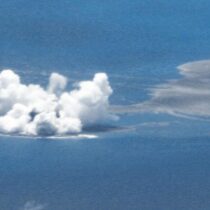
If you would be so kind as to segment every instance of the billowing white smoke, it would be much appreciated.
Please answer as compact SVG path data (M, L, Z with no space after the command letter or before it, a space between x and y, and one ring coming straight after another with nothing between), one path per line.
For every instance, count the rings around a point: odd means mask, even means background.
M63 135L81 132L83 127L100 123L106 120L114 119L116 117L108 113L109 103L109 97L112 93L112 90L109 84L108 78L105 73L96 73L92 81L85 81L78 83L76 89L69 92L65 91L67 83L67 78L59 74L55 73L51 74L48 87L45 89L38 85L30 84L28 85L22 84L19 76L11 70L3 70L0 74L0 133L27 135Z

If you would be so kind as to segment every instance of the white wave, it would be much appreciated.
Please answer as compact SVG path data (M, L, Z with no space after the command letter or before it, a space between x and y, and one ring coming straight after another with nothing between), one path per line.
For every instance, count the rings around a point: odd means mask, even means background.
M26 202L24 206L21 210L44 210L45 209L45 205L36 203L35 201L29 201L27 202Z
M6 134L11 134L41 136L49 136L75 134L80 133L84 126L92 125L104 122L108 120L113 120L117 117L109 113L109 98L112 92L106 73L96 73L92 81L83 81L78 83L76 88L70 91L66 91L67 78L57 73L51 74L48 87L44 88L36 84L31 84L27 85L22 83L20 77L16 73L11 70L3 70L0 74L0 132Z

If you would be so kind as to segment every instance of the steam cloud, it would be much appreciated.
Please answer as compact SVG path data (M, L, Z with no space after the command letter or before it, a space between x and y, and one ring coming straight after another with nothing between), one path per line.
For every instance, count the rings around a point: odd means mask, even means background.
M179 72L182 77L180 78L168 81L162 84L157 85L150 89L150 99L146 101L140 103L127 106L116 106L112 108L115 113L153 113L164 113L177 116L184 117L192 117L204 119L210 119L210 60L201 60L203 61L198 61L186 63L178 67Z
M158 113L166 113L176 115L202 117L206 118L210 117L210 60L206 60L202 61L190 62L177 67L183 77L182 78L170 81L167 83L159 85L152 89L151 94L152 98L148 101L140 105L144 110L152 111Z
M109 106L109 98L112 93L112 90L109 84L108 78L105 73L96 73L92 81L83 81L77 84L77 87L73 90L69 92L65 91L67 83L67 78L57 73L52 73L49 79L49 84L47 88L44 88L39 85L31 84L27 85L22 83L20 77L11 70L3 70L0 74L0 132L6 134L33 135L35 136L40 135L62 135L73 134L81 132L84 126L95 125L93 124L116 118L108 112Z

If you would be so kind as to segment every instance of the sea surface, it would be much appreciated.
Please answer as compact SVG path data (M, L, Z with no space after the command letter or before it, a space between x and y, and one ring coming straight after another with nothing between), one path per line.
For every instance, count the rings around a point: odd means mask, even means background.
M133 113L119 113L119 120L109 125L110 129L97 129L87 133L97 138L74 137L60 138L40 138L0 135L0 210L210 210L210 123L208 119L184 118L164 113L137 112ZM157 85L166 83L170 80L176 80L182 78L176 67L187 62L210 59L210 2L206 0L184 0L180 1L146 0L105 0L62 0L58 1L52 0L17 0L11 1L0 1L0 69L12 69L21 76L22 81L27 84L32 83L46 86L49 75L53 72L57 72L69 78L69 90L78 81L91 79L98 72L104 72L108 74L110 83L114 91L110 101L112 105L128 106L141 103L151 98L150 90Z

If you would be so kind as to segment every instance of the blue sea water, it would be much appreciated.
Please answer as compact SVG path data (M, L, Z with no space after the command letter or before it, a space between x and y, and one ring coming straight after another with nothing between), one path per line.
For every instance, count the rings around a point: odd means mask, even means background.
M127 128L97 133L98 139L54 139L0 136L0 209L5 210L158 210L210 210L210 149L209 122L189 119L182 119L164 114L140 113L121 115L115 126L122 126ZM85 1L81 0L41 1L13 0L15 1L0 1L0 69L11 68L21 75L23 81L27 83L38 83L44 86L51 72L56 71L68 77L72 83L78 81L91 78L96 72L103 71L109 75L111 85L114 91L111 101L112 104L125 105L135 104L150 98L148 89L171 79L180 78L176 66L189 61L208 59L210 54L210 29L209 25L210 15L210 2L206 0L197 1L193 0L184 1L143 0L139 1L117 0L95 0Z

